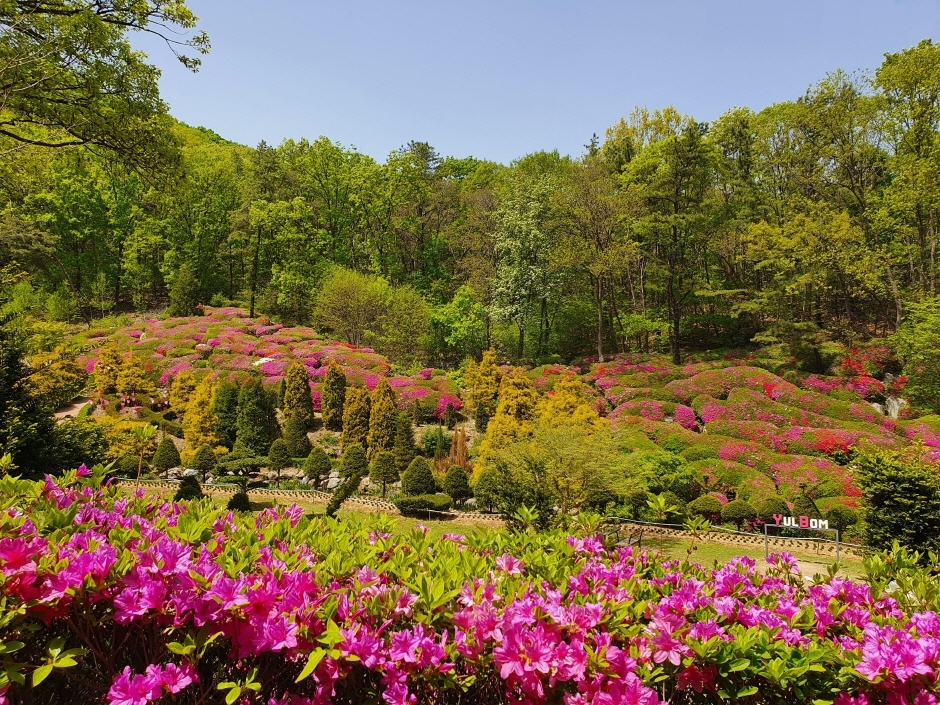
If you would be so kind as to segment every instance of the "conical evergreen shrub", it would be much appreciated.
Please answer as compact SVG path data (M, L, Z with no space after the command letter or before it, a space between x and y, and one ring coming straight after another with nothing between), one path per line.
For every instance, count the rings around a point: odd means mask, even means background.
M196 469L204 480L216 469L218 462L217 458L210 445L202 445L197 450L193 458L192 464L194 469Z
M303 362L295 359L287 368L284 381L285 385L282 408L285 418L298 418L303 422L305 429L312 427L314 420L314 413L311 390L309 384L309 373Z
M172 468L179 467L181 463L180 455L175 445L169 436L165 435L158 446L153 458L152 465L159 473L165 473Z
M469 478L464 468L458 465L451 465L447 472L443 484L443 491L447 494L454 500L455 504L459 504L473 496L469 483Z
M184 500L196 500L201 499L205 496L203 492L200 484L195 476L186 476L181 479L179 488L174 497L174 502L178 502Z
M370 480L374 483L382 485L382 497L385 498L388 485L397 481L399 477L399 473L396 464L394 454L388 451L382 451L375 456L372 462L370 472Z
M377 385L371 396L371 403L368 438L368 452L370 459L374 459L380 452L392 450L395 444L396 428L398 417L398 411L394 392L386 379L382 378Z
M167 311L170 316L193 316L200 302L200 287L198 279L187 264L183 264L178 273L170 291L170 302Z
M324 427L329 430L340 432L343 428L343 420L347 389L347 382L345 374L340 366L332 362L328 366L324 379L321 395L321 410Z
M236 440L256 456L266 456L272 440L271 427L274 420L274 414L269 404L260 379L252 378L243 385L239 393Z
M433 476L430 465L427 460L421 457L415 457L401 476L402 493L407 496L413 496L437 493L439 488L436 481Z
M215 432L223 445L230 449L234 447L237 431L237 422L239 389L237 385L224 379L217 385L213 399L212 410L215 420Z
M238 491L229 500L227 504L227 509L231 511L246 512L251 511L250 499L247 493L243 491Z
M332 464L329 457L321 447L317 446L310 451L305 461L303 469L305 476L311 480L315 486L317 485L329 476L332 470Z
M393 450L397 467L399 474L405 471L415 456L414 433L411 416L402 412L397 418L395 440Z
M344 477L349 477L356 474L361 474L363 477L368 470L368 462L365 450L361 444L354 443L345 448L341 460L341 465L340 474Z
M354 387L347 390L345 406L343 416L343 427L341 439L341 446L345 452L347 446L358 443L367 448L368 440L371 402L368 391L362 387Z
M302 458L307 456L311 450L312 446L307 435L307 427L302 418L298 416L289 416L285 422L284 433L284 438L290 455L294 458Z

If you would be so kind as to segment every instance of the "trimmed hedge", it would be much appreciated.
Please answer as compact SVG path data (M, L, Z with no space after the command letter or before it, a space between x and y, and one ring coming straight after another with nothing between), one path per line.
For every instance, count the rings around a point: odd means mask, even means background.
M402 514L406 516L419 515L423 512L430 510L438 512L446 512L451 509L452 501L450 497L446 495L430 494L425 494L414 496L401 496L392 501Z

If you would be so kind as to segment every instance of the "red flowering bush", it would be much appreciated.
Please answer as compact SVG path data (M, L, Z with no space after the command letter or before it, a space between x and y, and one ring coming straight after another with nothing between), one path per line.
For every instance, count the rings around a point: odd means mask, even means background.
M100 471L86 478L84 468L58 484L4 481L0 539L3 639L0 702L103 702L121 705L257 702L272 705L383 702L390 704L475 702L485 705L520 702L577 705L689 703L747 698L749 702L930 703L940 689L940 619L935 577L917 570L904 555L891 558L899 579L918 590L885 592L883 576L871 585L830 576L815 583L803 581L792 556L775 554L764 571L743 557L715 570L677 561L662 562L631 548L608 550L599 538L556 533L432 538L420 529L395 538L384 519L369 525L307 517L296 506L237 516L211 507L207 501L176 505L139 494L129 498L99 484Z

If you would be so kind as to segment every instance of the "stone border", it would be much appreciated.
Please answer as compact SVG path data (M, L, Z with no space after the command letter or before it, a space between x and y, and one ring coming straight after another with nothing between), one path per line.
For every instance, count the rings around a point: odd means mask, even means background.
M273 488L250 489L251 497L268 498L291 498L328 504L332 497L331 493L314 490L284 490ZM350 503L393 515L400 515L399 509L392 503L387 501L362 497L349 497L344 503ZM456 519L467 519L503 523L502 519L497 516L478 513L448 512L445 520ZM232 494L238 490L238 485L230 483L206 483L201 485L206 492L216 494ZM157 480L143 479L140 483L149 487L167 490L176 490L179 480ZM115 481L122 484L136 484L137 480L116 477Z

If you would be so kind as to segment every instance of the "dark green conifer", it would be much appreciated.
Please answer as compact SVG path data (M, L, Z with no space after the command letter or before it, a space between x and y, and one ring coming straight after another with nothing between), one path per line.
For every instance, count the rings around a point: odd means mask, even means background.
M212 450L210 446L204 444L198 448L193 459L192 465L200 474L204 481L215 469L218 462L215 454Z
M369 459L374 459L379 452L390 451L394 448L398 415L395 394L387 380L382 378L377 385L371 396L371 403L368 438Z
M174 497L174 502L186 500L196 500L201 499L205 496L199 483L195 476L186 476L181 479L179 488Z
M402 493L407 496L416 496L437 493L439 488L427 460L421 457L416 457L411 462L405 472L401 475Z
M181 463L180 455L174 443L168 435L164 435L153 457L152 464L155 469L161 473L166 473L169 469L179 467Z
M365 451L362 445L358 443L354 443L345 448L341 460L341 465L340 474L344 477L348 477L361 473L363 477L368 470L368 462Z
M396 464L399 474L405 471L415 456L414 433L411 419L409 415L403 413L398 416L397 420L395 440L393 451L395 458Z
M168 312L171 316L193 316L196 312L196 308L200 302L200 288L198 279L187 264L183 264L179 271L170 291L170 300Z
M277 479L279 484L281 471L289 467L293 464L293 460L286 443L283 439L276 439L271 445L268 454L268 468L277 472Z
M387 485L388 485L398 480L399 476L394 454L388 451L382 451L375 455L370 470L370 478L372 482L382 486L382 497L386 497Z
M329 457L321 447L315 445L312 449L306 459L303 468L305 476L311 480L315 486L328 477L332 470L332 466Z
M237 385L226 380L219 382L214 393L212 411L216 419L216 433L224 445L231 450L234 446L237 433L238 405L239 389Z
M469 483L469 479L465 469L458 465L452 465L448 470L444 479L443 486L443 491L452 498L455 504L459 504L473 496Z
M272 440L271 427L275 417L264 391L261 378L252 378L243 385L240 391L238 401L237 428L236 439L248 450L256 456L266 456Z
M284 439L287 445L290 455L294 458L303 458L308 455L312 447L307 435L306 425L301 417L296 415L288 417L285 423L284 434Z

